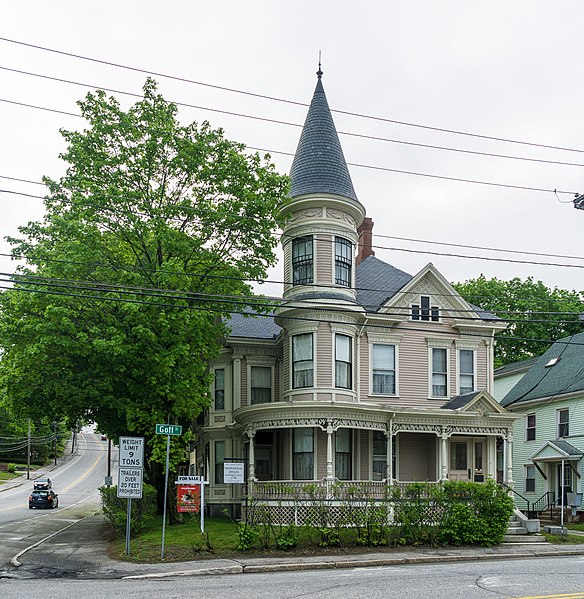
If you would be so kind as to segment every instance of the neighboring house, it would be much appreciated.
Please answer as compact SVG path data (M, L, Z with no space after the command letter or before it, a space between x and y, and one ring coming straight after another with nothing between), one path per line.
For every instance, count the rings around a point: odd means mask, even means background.
M568 504L568 493L581 493L584 450L584 332L557 341L541 356L537 358L529 370L502 400L500 405L521 417L514 425L513 477L515 490L531 503L541 500L536 508L543 509L551 500L561 505L563 492L564 505ZM518 506L524 507L526 502L517 499Z
M539 358L534 357L505 365L494 370L494 386L492 395L499 403L523 377Z
M319 70L317 84L291 169L291 190L283 236L285 286L282 295L270 316L233 315L229 323L231 330L220 358L211 364L213 406L198 420L191 472L209 479L206 500L212 515L228 508L237 512L243 502L241 485L224 483L224 462L244 462L252 495L274 502L301 494L308 481L325 490L340 481L369 493L414 481L510 479L511 439L514 417L493 399L493 337L506 325L495 316L468 304L431 263L413 276L375 257L371 244L372 224L356 195L327 102Z

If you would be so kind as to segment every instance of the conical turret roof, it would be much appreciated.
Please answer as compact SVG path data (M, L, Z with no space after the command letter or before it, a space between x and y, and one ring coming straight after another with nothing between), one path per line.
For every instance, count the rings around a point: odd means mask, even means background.
M328 104L322 82L322 72L319 67L317 83L290 172L291 182L290 196L295 197L306 194L323 193L338 195L358 201Z

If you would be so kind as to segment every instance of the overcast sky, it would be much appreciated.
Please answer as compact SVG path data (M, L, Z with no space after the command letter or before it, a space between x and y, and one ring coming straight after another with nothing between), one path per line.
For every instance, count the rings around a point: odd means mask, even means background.
M319 49L322 53L323 81L330 108L411 124L401 124L333 113L338 131L385 138L394 142L339 135L357 194L375 224L375 256L413 274L432 261L449 281L461 281L481 275L506 279L531 276L551 287L584 290L584 211L573 209L573 192L584 193L584 79L582 72L584 4L581 0L397 1L363 2L303 0L285 3L274 0L182 1L1 0L0 5L0 37L214 85L309 104L315 85ZM82 119L13 104L17 102L68 112L79 112L75 102L92 89L107 88L139 94L147 75L0 40L0 90L1 176L39 181L44 174L58 179L66 166L57 157L64 147L58 128L79 129ZM182 122L209 120L214 127L222 127L229 138L270 151L280 173L288 173L301 129L203 109L213 109L302 124L308 108L189 83L181 83L157 76L160 91L169 100L197 105L202 108L179 108ZM16 234L18 226L42 216L42 200L0 192L0 253L10 251L3 237ZM583 165L572 166L478 155L402 144L397 141ZM0 189L42 196L42 186L1 178ZM412 124L571 149L559 150L436 131ZM477 184L388 171L383 169L549 190L545 192ZM79 82L75 85L5 70L12 69ZM447 246L437 242L503 249L497 252ZM15 264L0 255L0 272L11 272ZM442 254L482 255L491 260L460 258ZM137 99L115 93L126 108ZM269 275L275 280L283 278L279 267ZM282 289L270 286L265 292L279 294Z

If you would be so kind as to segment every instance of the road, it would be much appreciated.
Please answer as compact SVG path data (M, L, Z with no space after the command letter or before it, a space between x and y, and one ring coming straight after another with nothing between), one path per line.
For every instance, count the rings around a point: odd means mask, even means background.
M78 438L78 445L73 455L66 455L62 463L47 473L53 483L53 487L59 496L59 506L51 510L28 510L28 497L32 488L32 479L20 486L0 492L0 564L5 564L16 554L68 526L73 526L89 514L99 509L100 503L97 488L104 484L104 478L107 472L107 441L101 441L100 436L92 433L79 433ZM116 470L112 464L112 473Z
M270 599L283 598L354 599L358 598L435 599L550 598L573 599L584 598L583 558L579 557L495 560L421 565L389 566L385 567L261 574L246 574L189 578L179 577L159 579L88 580L42 580L0 580L0 594L3 599L45 599L49 596L63 598L84 596L114 599L126 599L130 596L169 599L191 597L207 597L215 599Z

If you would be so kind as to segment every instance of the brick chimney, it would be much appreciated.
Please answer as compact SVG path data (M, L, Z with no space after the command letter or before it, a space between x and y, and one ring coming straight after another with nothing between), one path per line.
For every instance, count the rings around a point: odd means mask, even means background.
M356 258L356 265L359 265L366 257L376 255L372 248L372 231L374 223L370 217L365 217L357 232L359 233L358 252Z

